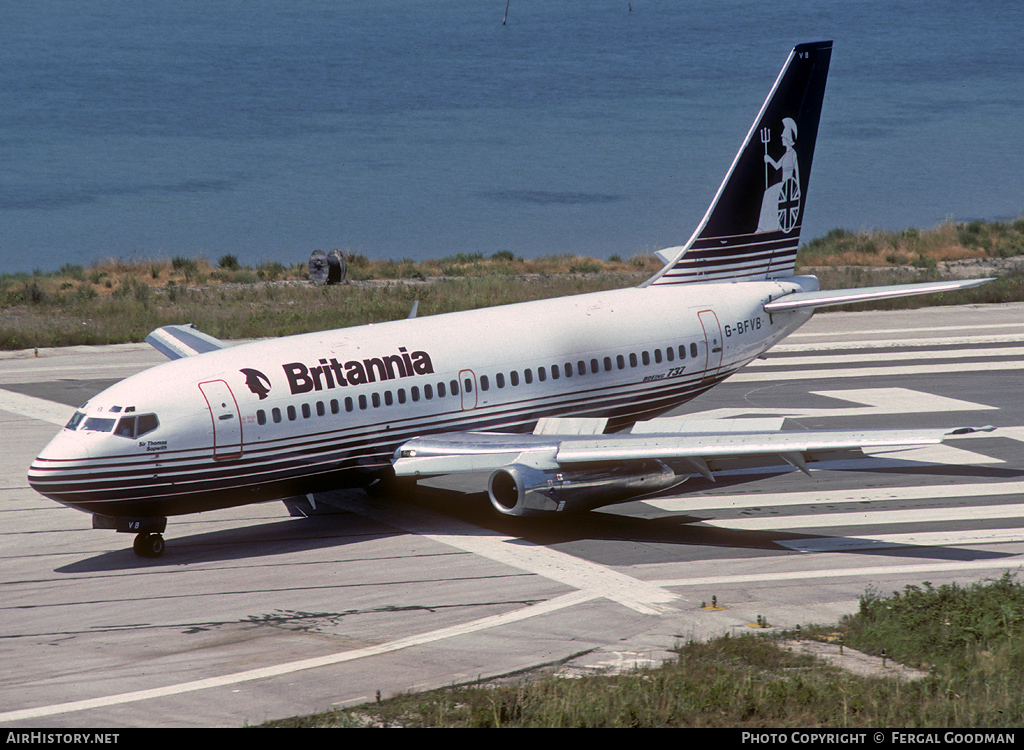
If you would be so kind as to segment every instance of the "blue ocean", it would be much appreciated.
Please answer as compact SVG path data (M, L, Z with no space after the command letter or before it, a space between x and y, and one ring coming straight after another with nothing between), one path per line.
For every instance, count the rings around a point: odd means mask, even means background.
M805 214L805 241L836 227L852 229L931 227L945 220L1012 219L1024 214L1024 3L1014 0L988 2L805 0L753 3L734 0L507 0L491 0L270 0L145 2L40 0L0 6L0 272L46 270L108 258L237 257L245 263L305 261L315 248L340 248L375 258L417 259L504 250L526 257L571 253L626 257L685 242L701 217L792 46L798 42L834 39L832 65Z

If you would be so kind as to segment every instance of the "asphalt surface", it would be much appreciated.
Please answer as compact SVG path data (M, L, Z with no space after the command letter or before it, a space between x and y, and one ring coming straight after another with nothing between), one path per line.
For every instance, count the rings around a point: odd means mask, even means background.
M692 479L678 492L571 517L526 522L494 516L477 477L421 488L414 502L371 500L358 491L327 496L341 512L293 519L279 502L170 519L165 557L147 561L133 555L130 536L92 529L89 516L50 502L27 487L25 469L78 405L110 383L163 360L146 345L0 353L0 665L0 727L239 726L369 701L376 697L506 675L556 662L578 672L662 661L675 643L730 632L752 632L759 615L772 627L835 622L869 589L886 593L911 585L974 582L1017 570L1024 561L1024 398L1024 305L998 305L886 313L823 313L761 360L680 411L714 417L784 415L793 429L996 426L996 431L954 438L940 447L814 464L809 477L791 468L737 472L712 484Z

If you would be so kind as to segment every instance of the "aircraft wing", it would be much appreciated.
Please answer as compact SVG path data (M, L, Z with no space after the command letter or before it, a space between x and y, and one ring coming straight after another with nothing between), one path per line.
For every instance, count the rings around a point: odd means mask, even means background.
M967 280L952 280L898 285L804 292L797 292L785 295L764 305L765 312L774 313L807 308L814 308L914 295L938 293L969 288L993 281L993 277Z
M455 433L415 438L402 445L395 454L393 465L397 476L425 477L472 471L495 471L512 464L519 464L543 471L553 471L654 460L666 461L713 480L713 467L721 460L749 457L778 459L808 473L807 462L820 453L871 448L908 447L938 444L948 437L992 428L910 429L848 431L783 431L779 429L764 430L766 420L682 420L669 418L637 423L630 433L602 434L553 434Z
M148 335L144 340L170 359L178 359L229 347L229 345L200 331L194 325L174 325L161 327Z

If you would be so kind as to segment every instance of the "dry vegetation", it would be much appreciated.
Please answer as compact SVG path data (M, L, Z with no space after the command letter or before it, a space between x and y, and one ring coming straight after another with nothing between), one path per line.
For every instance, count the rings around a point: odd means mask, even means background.
M662 666L617 675L571 678L557 675L491 686L469 685L399 697L378 703L267 724L279 727L332 727L375 726L406 727L802 727L858 728L1019 727L1024 719L1024 701L1019 684L1024 651L1024 589L1009 573L998 579L969 586L909 586L886 597L870 590L862 597L859 612L828 628L808 627L804 635L825 640L842 636L848 646L910 664L927 673L912 682L884 676L859 676L779 646L774 637L747 636L718 638L706 643L691 642L677 647L678 659Z
M57 273L0 274L0 349L141 341L150 331L163 325L188 322L221 339L273 336L401 318L418 298L422 315L635 285L659 270L660 263L654 255L604 260L568 255L523 260L504 250L487 258L480 254L461 254L437 260L371 260L362 255L347 253L347 280L339 286L319 287L309 283L306 261L287 265L272 260L244 268L233 255L225 255L215 264L203 259L180 258L138 261L104 260L90 266L66 265ZM1024 300L1024 259L1024 218L1011 223L944 224L929 231L855 233L839 229L800 248L797 272L814 272L825 289L928 280L948 275L1000 275L999 281L967 292L876 303L876 307Z

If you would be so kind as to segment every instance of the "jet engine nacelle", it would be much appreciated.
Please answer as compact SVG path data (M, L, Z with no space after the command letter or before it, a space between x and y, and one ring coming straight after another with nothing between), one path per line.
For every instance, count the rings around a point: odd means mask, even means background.
M512 464L493 471L488 483L488 493L494 508L503 514L517 516L531 516L587 510L624 501L667 488L682 481L668 466L656 459L634 462L628 462L612 467L603 466L570 470L541 469L522 464Z

